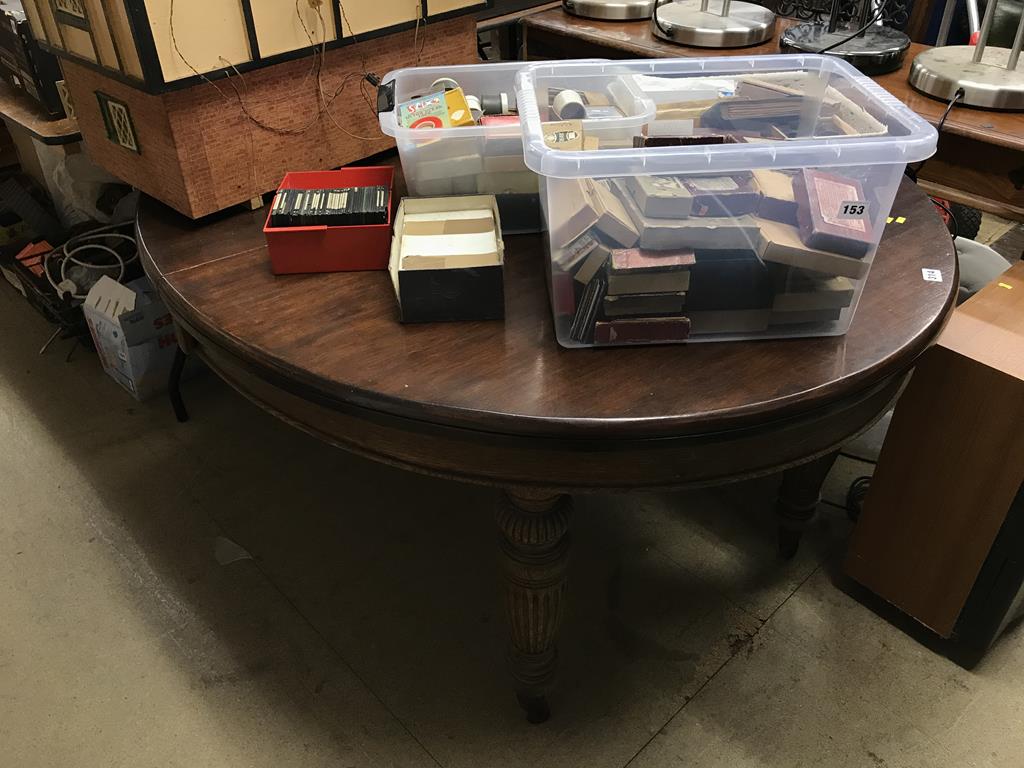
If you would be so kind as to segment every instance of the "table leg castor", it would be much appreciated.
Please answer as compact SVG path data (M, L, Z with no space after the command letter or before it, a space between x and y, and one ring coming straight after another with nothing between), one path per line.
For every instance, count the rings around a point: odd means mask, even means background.
M546 697L542 696L528 696L521 693L517 694L518 702L526 714L527 721L532 724L540 724L546 722L550 717L550 708Z
M792 529L780 524L778 530L778 548L779 554L783 559L788 560L792 559L797 554L802 537L802 532L797 530Z
M186 359L186 355L179 344L176 349L169 376L168 385L168 395L178 422L184 423L190 419L181 394L180 386Z
M557 636L563 614L569 544L568 530L571 498L563 494L517 489L503 493L498 505L497 520L501 536L501 547L505 586L505 610L510 631L508 662L519 702L531 723L543 723L550 717L550 711L546 697L554 680L557 664Z
M779 522L778 537L779 555L785 559L792 559L798 551L802 535L808 524L813 518L820 499L821 488L838 455L837 451L800 465L785 470L776 506L776 514Z

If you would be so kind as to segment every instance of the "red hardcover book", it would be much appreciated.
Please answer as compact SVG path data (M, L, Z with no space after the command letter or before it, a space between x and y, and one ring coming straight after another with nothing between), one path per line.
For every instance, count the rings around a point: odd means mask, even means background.
M663 251L638 248L612 249L611 254L611 264L613 272L626 272L631 273L675 270L689 267L695 263L695 255L693 251L688 249L671 251Z
M865 256L874 242L874 235L870 220L870 205L858 180L809 169L804 169L794 177L794 194L798 204L797 217L801 237L804 243L810 247L860 259Z
M672 342L684 341L689 337L690 322L687 317L653 318L602 321L596 322L594 330L594 344L614 344Z

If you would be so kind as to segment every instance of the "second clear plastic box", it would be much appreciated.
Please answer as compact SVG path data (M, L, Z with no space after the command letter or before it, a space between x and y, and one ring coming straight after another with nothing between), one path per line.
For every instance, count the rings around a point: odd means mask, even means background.
M400 126L395 109L378 113L382 132L395 138L408 190L413 197L456 194L493 194L497 195L505 234L539 231L538 177L524 162L521 130L518 125L482 125L442 128L407 128ZM429 92L432 82L441 77L454 79L466 94L478 96L506 93L515 105L515 77L529 62L508 62L454 66L406 68L390 72L382 79L382 87L391 89L395 106ZM624 116L614 120L605 133L627 136L653 118L654 104L641 98L616 77L610 97ZM601 119L583 121L595 132L600 132Z
M542 177L541 200L550 261L549 282L557 339L568 347L845 334L850 324L907 162L921 161L935 152L937 131L872 81L836 57L793 55L600 62L555 62L526 66L516 79L526 165ZM559 150L545 144L543 122L550 120L550 95L563 89L598 90L618 79L639 99L656 104L654 120L589 150Z

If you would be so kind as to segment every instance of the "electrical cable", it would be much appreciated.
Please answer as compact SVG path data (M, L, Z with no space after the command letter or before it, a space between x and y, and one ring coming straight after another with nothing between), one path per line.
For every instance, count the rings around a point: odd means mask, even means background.
M819 55L828 53L835 49L840 47L850 41L864 33L880 19L884 13L888 5L888 0L882 0L877 11L871 19L863 26L848 36L835 43L823 48L817 52ZM867 2L870 0L863 0Z
M359 48L360 64L360 72L350 72L344 75L342 82L328 100L322 81L322 72L326 55L326 22L323 15L321 3L316 0L310 0L311 5L315 4L321 27L324 32L320 46L320 64L317 70L317 81L322 109L337 127L352 138L365 141L377 141L380 137L364 137L353 133L338 123L329 112L331 106L353 77L358 77L360 92L372 115L376 117L376 108L364 91L364 83L379 84L379 80L375 74L367 71L365 57L361 48ZM305 33L313 48L315 59L316 43L311 32L299 13L299 0L295 0L296 13ZM342 2L338 2L344 24L348 26L353 43L358 45L359 41L353 30ZM417 4L416 34L418 34L420 20L423 8ZM423 48L422 44L417 54L416 64L418 65ZM414 33L414 51L416 48L416 37ZM423 45L427 42L425 36Z
M944 124L950 113L957 101L964 97L965 93L964 88L958 88L948 103L936 126L937 132L941 135ZM921 170L927 162L928 157L913 168L908 166L904 173L916 184Z
M230 76L230 72L226 72L226 80L234 92L238 104L245 118L263 130L280 135L292 136L304 134L320 121L327 108L324 104L326 97L322 80L322 71L326 48L326 25L319 3L315 6L324 31L322 42L317 44L300 13L298 0L295 5L296 14L311 44L313 52L312 66L306 78L315 71L317 80L318 106L316 113L308 122L298 127L286 127L271 125L252 113L242 92L235 84ZM210 78L198 70L182 53L176 39L174 23L175 0L171 0L169 7L169 28L172 45L176 54L195 75L213 87L226 103L232 102L226 92ZM365 59L360 51L360 56L364 71L346 73L341 84L327 102L332 104L342 92L353 76L365 78L372 74L365 71ZM248 90L245 78L234 63L222 57L218 57L239 79L246 94ZM351 137L364 141L380 141L380 136L369 137L356 135L333 120L338 128ZM353 41L358 43L342 4L341 9L344 22L348 25Z
M658 9L663 3L658 0L655 0L652 10L652 19L656 27L665 35L670 35L670 30L663 26L660 21L658 15Z
M941 133L942 129L947 118L956 102L965 96L965 91L962 87L957 89L953 97L948 104L937 124L937 131Z
M47 280L58 296L64 296L69 292L60 286L68 280L69 263L83 269L104 272L111 269L118 269L118 275L115 279L119 282L123 280L127 272L127 267L139 259L136 239L132 236L120 231L129 225L117 224L97 228L72 237L61 246L50 251L43 258L42 266ZM112 239L129 241L134 247L130 256L125 257L112 247L95 241ZM81 257L86 251L101 252L114 258L113 262L98 263L94 260ZM71 293L71 299L83 301L86 297L85 293ZM60 261L60 267L51 266L51 262L56 260L58 254ZM54 278L54 268L59 272L60 284Z
M934 197L929 196L932 203L941 208L948 214L949 218L953 225L953 231L951 232L951 236L954 241L954 248L955 246L955 241L959 233L959 225L955 216L950 207L949 207L939 200Z
M115 279L118 283L123 281L126 269L126 261L112 248L96 243L87 243L74 248L70 253L79 253L86 250L101 250L113 256L117 263L110 264L95 264L84 262L67 254L61 262L60 275L62 282L69 279L67 273L69 262L88 269L100 270L118 268L119 272ZM75 294L74 298L84 298L84 295Z
M959 253L956 242L959 231L959 224L951 209L943 203L933 197L929 196L930 201L948 213L950 221L953 223L953 231L950 233L955 256L959 262Z
M419 66L424 48L426 44L426 33L427 21L423 14L423 6L418 3L416 21L414 32L413 48L416 53L416 57L414 66ZM423 40L417 49L417 40L419 35L420 21L423 20L423 29L424 31Z
M70 239L62 248L65 261L69 260L73 263L86 267L99 266L81 262L73 257L74 252L88 248L103 248L107 250L113 250L108 246L91 243L90 240L106 240L110 238L117 238L131 242L133 246L137 245L135 238L126 234L111 231L104 233L89 232ZM129 259L124 259L118 253L117 258L125 266L138 261L138 253L137 248ZM67 245L73 241L84 243L69 250Z
M371 137L358 135L341 125L329 112L330 106L340 95L353 77L369 80L372 74L367 72L364 54L359 50L362 72L351 72L344 74L341 83L328 100L322 80L326 49L326 23L322 10L322 2L310 0L310 6L316 9L323 33L321 43L317 44L299 9L299 0L295 0L295 13L310 43L312 51L311 66L303 79L303 84L315 73L317 111L308 122L296 128L271 125L255 115L249 108L247 81L235 64L218 55L218 60L226 65L225 79L233 92L246 123L246 131L249 143L249 155L254 195L260 195L260 176L255 138L251 126L255 125L263 130L280 135L291 136L302 135L319 123L326 112L332 123L345 134L359 141L378 141L383 137L377 136ZM182 62L198 77L212 87L226 103L230 104L231 100L225 91L210 78L201 72L184 56L177 42L174 23L175 0L169 0L169 30L173 49ZM338 2L343 21L347 25L354 43L358 43L342 3ZM238 88L231 76L232 71L242 83L242 91ZM363 95L371 112L376 117L376 111L372 103Z

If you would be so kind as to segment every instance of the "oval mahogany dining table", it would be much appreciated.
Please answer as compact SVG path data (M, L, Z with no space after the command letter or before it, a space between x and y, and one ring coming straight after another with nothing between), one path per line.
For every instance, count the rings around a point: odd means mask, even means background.
M953 305L959 273L950 235L925 193L904 179L891 214L905 221L887 225L850 330L838 337L581 350L562 349L555 340L544 275L545 257L539 235L506 237L504 321L418 324L400 324L390 275L383 271L281 276L271 274L262 226L267 211L231 210L195 223L152 199L142 200L137 226L142 263L176 321L182 350L198 357L240 393L283 420L338 447L402 468L501 488L497 511L510 638L508 660L519 701L533 723L549 717L546 697L556 672L556 636L563 613L572 493L713 485L773 473L784 473L777 502L782 555L792 556L840 446L872 425L893 402L917 358L938 333ZM939 270L941 282L924 280L922 269Z

